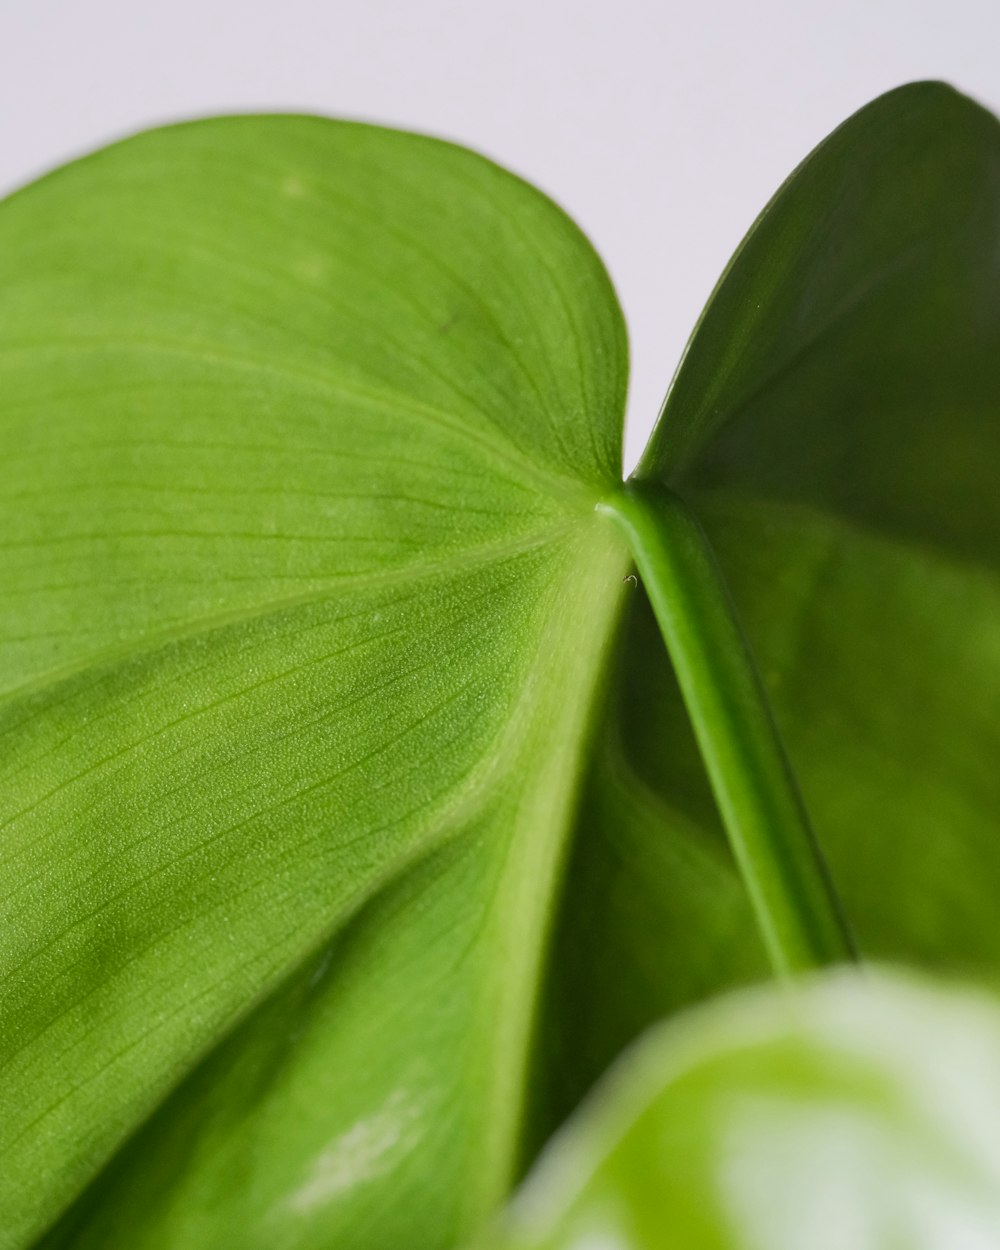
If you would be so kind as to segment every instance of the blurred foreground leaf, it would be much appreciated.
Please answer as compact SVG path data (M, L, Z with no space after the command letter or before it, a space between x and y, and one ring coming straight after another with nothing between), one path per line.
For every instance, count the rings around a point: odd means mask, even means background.
M549 1147L514 1201L506 1224L487 1242L491 1250L791 1250L990 1250L1000 1242L1000 1004L977 992L936 988L896 974L842 971L791 989L745 991L691 1012L645 1038L617 1067Z

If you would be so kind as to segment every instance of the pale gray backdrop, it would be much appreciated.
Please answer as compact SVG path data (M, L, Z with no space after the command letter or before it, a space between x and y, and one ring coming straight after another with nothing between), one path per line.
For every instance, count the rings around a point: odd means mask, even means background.
M563 204L589 233L611 270L629 321L634 355L627 459L637 456L694 319L729 254L764 201L800 157L844 116L880 92L909 79L942 76L993 107L1000 107L1000 0L824 0L699 0L686 4L648 0L511 0L489 5L471 0L279 0L175 0L155 5L139 0L0 0L0 193L81 151L155 122L213 112L288 109L364 118L445 135L478 148L535 181Z

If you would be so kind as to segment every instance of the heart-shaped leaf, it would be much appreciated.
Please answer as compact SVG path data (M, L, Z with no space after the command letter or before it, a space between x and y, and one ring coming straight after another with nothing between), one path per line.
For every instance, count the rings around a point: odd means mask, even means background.
M593 503L616 482L626 363L622 321L604 272L577 230L542 196L482 159L442 143L351 124L281 117L210 122L153 132L87 159L12 197L0 215L0 336L3 344L2 795L4 913L3 1244L23 1245L41 1230L180 1079L259 1000L278 994L243 1026L250 1040L239 1064L215 1060L198 1126L158 1140L153 1186L182 1160L197 1194L178 1183L161 1218L118 1203L113 1214L131 1245L239 1236L242 1245L310 1244L316 1224L341 1244L381 1244L408 1227L412 1244L446 1244L505 1193L515 1163L541 954L627 554ZM370 1181L392 1171L391 1196Z

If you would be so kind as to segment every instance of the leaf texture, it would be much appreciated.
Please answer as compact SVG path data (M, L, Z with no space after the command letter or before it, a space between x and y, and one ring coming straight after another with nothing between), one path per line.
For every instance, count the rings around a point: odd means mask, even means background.
M621 318L600 264L564 215L530 188L469 152L413 136L308 118L225 119L156 131L97 154L15 195L0 211L0 354L4 371L0 653L4 935L3 1245L28 1245L193 1067L259 1003L230 1046L245 1055L224 1080L198 1075L207 1138L188 1159L197 1199L179 1182L158 1213L146 1198L128 1241L165 1245L244 1234L239 1245L311 1244L333 1221L354 1244L386 1244L397 1158L412 1187L429 1183L409 1157L426 1134L439 1136L438 1185L412 1243L444 1244L503 1194L519 1148L522 1089L552 887L577 794L590 713L627 558L592 509L616 474L626 365ZM314 1131L303 1133L300 1103L260 1091L262 1162L247 1161L242 1126L215 1152L216 1119L250 1113L244 1077L305 1040L281 1080L307 1093ZM371 1174L339 1180L318 1175L352 1122L374 1121ZM164 1177L178 1129L165 1131L143 1175ZM276 1240L273 1209L291 1214ZM444 1132L461 1108L463 1133Z

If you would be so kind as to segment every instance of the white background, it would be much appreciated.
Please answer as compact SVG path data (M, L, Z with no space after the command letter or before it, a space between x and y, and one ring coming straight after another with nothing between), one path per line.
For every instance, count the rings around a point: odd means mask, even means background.
M476 147L528 177L560 201L590 234L616 282L629 321L633 360L627 460L638 454L691 326L727 257L777 183L824 134L867 99L910 78L941 77L1000 109L1000 0L838 0L834 3L784 0L691 0L685 4L632 0L511 0L486 5L473 0L274 0L172 0L154 5L138 0L0 0L0 193L81 151L152 123L218 111L292 109L363 118L436 133Z

